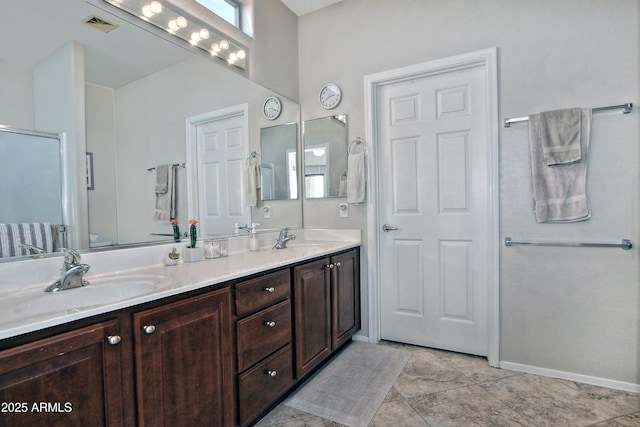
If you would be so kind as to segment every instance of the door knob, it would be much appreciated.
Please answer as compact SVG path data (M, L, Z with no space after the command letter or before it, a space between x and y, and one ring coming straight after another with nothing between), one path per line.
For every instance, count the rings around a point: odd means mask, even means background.
M399 229L396 227L391 226L387 224L384 224L382 228L384 232L394 231Z

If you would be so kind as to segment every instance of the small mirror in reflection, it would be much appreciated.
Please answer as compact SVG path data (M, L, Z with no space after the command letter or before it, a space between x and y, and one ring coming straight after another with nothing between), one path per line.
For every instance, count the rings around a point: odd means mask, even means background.
M347 161L347 115L337 115L311 120L305 120L304 125L304 181L306 198L346 197Z
M297 123L289 123L260 129L260 136L262 157L261 162L261 200L285 200L298 198L297 172Z

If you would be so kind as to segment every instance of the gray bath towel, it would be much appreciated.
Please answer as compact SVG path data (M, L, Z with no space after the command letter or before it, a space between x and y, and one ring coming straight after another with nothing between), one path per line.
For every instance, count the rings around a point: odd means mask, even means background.
M580 142L582 129L582 110L578 108L549 111L540 113L540 117L539 136L542 147L544 158L547 165L552 165L567 164L580 161L582 157Z
M168 168L167 188L165 193L160 193L156 192L156 200L154 214L154 221L168 222L171 218L176 218L176 207L177 201L176 188L177 190L175 168L171 165L166 165ZM163 165L161 165L156 168L157 171Z
M542 143L540 139L540 114L529 116L529 140L531 171L531 184L533 200L533 209L537 223L550 222L575 222L590 219L591 213L586 192L587 165L591 120L591 109L581 109L580 149L581 160L573 163L549 166L545 160Z

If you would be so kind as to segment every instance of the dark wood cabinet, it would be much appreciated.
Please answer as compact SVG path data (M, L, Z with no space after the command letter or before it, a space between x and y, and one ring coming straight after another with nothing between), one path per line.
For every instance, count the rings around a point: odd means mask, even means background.
M248 425L275 400L289 389L293 383L292 331L291 290L290 269L284 269L235 284L237 324L236 323L237 345L238 419L241 426Z
M230 426L234 424L233 400L233 363L231 343L230 290L226 288L206 294L133 314L133 322L138 412L138 423L139 427L220 426Z
M13 427L52 426L125 426L124 400L126 393L123 387L121 331L117 319L46 338L0 352L0 424Z
M348 341L360 328L360 283L358 250L354 249L337 255L308 263L294 268L295 333L296 341L296 378L301 378L325 360L336 349Z
M248 279L225 283L110 313L3 340L0 347L0 425L23 427L41 425L70 426L124 426L157 427L250 425L351 338L360 329L360 296L359 251L355 249L258 275Z
M324 258L294 268L294 290L296 353L296 378L301 378L326 358L331 353L331 276L329 266L329 258Z
M331 271L332 276L331 280L332 298L332 349L338 348L350 339L361 328L360 301L360 272L358 252L355 250L332 256L329 263L335 266Z

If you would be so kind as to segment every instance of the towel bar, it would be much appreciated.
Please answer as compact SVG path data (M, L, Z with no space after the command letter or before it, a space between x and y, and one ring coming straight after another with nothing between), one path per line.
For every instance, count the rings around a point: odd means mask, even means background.
M631 112L633 105L632 103L626 103L624 104L593 108L592 111L595 112L599 112L609 110L619 109L623 109L623 114L628 114ZM528 121L530 117L521 117L517 118L504 118L504 127L509 128L512 123L523 122Z
M185 162L181 162L183 163L176 163L172 164L172 167L175 168L175 167L186 168L186 166ZM147 168L147 171L153 171L157 168L153 167L151 168Z
M550 242L520 241L514 240L510 237L505 237L505 246L519 245L542 246L572 247L588 247L611 248L620 248L624 250L630 250L633 246L629 239L623 239L620 244L606 243L592 243L570 242Z

